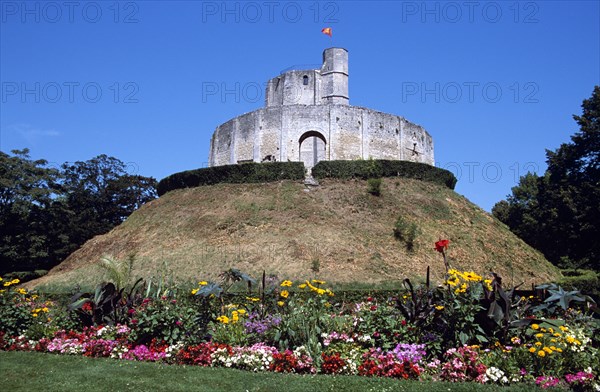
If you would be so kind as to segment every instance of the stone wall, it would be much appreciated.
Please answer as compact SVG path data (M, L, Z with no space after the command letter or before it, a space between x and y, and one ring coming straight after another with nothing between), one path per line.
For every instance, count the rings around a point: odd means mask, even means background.
M314 143L314 139L307 140L306 136L315 137L325 141L324 154L319 156L329 160L356 159L387 159L408 160L434 165L433 140L424 128L408 121L402 117L356 106L328 104L330 105L296 105L274 106L257 110L240 116L219 126L213 135L209 160L211 166L241 163L248 161L261 162L266 160L287 161L301 161L301 147L305 152L311 150L306 146L301 146L299 141Z

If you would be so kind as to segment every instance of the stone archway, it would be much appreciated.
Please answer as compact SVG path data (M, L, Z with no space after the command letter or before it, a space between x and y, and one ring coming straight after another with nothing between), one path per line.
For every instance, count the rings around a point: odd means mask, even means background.
M309 173L312 168L320 161L326 159L326 145L327 143L325 137L320 132L314 131L307 131L299 139L299 160L304 163L305 168L309 169Z

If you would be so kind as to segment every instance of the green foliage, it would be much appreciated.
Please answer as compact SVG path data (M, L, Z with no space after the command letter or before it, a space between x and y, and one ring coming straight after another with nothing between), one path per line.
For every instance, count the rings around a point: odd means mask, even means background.
M561 286L551 283L551 284L536 286L537 289L547 290L549 297L545 299L543 303L533 309L539 312L543 311L552 314L556 314L559 308L565 311L571 307L573 302L576 302L580 304L589 304L593 306L596 304L591 297L584 295L578 290L565 291Z
M0 293L0 331L4 331L10 335L18 336L28 329L34 322L34 317L32 317L31 308L24 305L23 295L12 289L7 289L2 293Z
M111 256L105 256L101 258L99 266L105 270L108 273L110 282L113 282L116 287L117 291L125 287L129 280L134 261L134 257L130 256L127 260L119 260Z
M181 341L192 341L200 339L203 335L196 322L197 310L191 305L184 303L180 303L182 300L166 297L154 300L146 301L136 308L132 316L132 333L131 340L141 344L148 344L154 337L163 340L169 344L175 344Z
M4 278L8 280L19 279L21 283L27 282L31 280L36 279L43 276L49 272L46 270L35 270L33 271L16 271L4 274Z
M381 194L381 186L382 182L381 178L369 178L367 181L367 192L372 195L376 196L380 196Z
M579 289L582 293L590 296L598 301L600 298L600 273L592 270L571 269L561 270L563 276L558 283L561 286L569 290L574 290Z
M331 318L326 310L328 305L327 298L315 295L310 295L306 297L300 296L295 296L290 299L282 311L282 320L276 328L274 340L281 350L294 347L305 346L312 358L318 359L321 355L322 348L320 342L321 338L321 334L327 331L327 326L330 325Z
M419 228L415 222L408 222L401 216L399 216L394 226L393 232L396 239L405 243L406 249L410 251L414 250L416 238L420 232Z
M600 243L597 239L600 221L600 145L600 87L596 85L591 97L582 102L582 116L573 116L580 128L571 138L571 142L562 144L556 151L546 151L548 169L542 177L529 173L520 179L518 186L514 187L507 199L496 204L492 210L493 214L530 245L538 249L553 263L561 267L590 268L596 270L600 269Z
M303 162L280 162L258 163L250 163L218 166L186 171L173 174L161 180L157 188L159 197L172 190L209 185L220 183L253 183L270 182L284 180L298 180L303 179L305 174Z
M449 171L426 164L407 161L381 160L361 160L349 161L340 160L336 161L321 161L314 166L312 170L312 174L316 179L327 178L356 178L363 179L387 177L400 177L417 179L435 183L453 189L457 181L454 175Z
M155 189L156 181L152 178L128 174L124 163L115 158L102 155L85 162L65 163L59 168L50 168L45 160L30 160L28 149L12 151L13 157L0 151L0 273L52 268L94 235L107 232L122 221L142 204L156 197Z

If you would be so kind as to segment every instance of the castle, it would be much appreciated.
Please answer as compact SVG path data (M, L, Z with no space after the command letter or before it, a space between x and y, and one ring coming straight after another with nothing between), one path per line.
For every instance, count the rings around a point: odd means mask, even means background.
M425 129L399 116L350 105L348 89L348 50L341 48L324 49L322 66L318 69L287 71L268 81L265 97L265 107L236 117L218 126L212 136L209 155L209 166L214 166L250 162L281 161L302 161L308 170L321 160L385 159L414 161L434 165L433 139Z

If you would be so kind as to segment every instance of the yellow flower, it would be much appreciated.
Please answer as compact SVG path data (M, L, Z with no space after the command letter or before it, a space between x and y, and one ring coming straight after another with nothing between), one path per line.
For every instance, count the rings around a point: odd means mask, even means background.
M560 353L562 353L562 349L560 348L556 348L556 351Z
M567 336L567 339L566 339L569 344L570 344L574 343L575 339L571 336Z
M307 287L307 286L304 282L302 285L301 283L298 287L298 288L303 289Z
M547 353L551 354L552 352L552 350L548 347L544 347L543 350L544 351Z
M444 306L440 305L436 306L435 305L435 309L439 311L443 310L444 308Z
M260 298L254 297L246 297L246 300L253 302L257 302L260 301Z
M537 338L542 338L544 336L543 333L539 333L534 336Z
M324 290L326 291L327 295L332 297L333 295L334 297L334 293L329 289Z
M241 315L242 315L246 314L246 310L242 309L238 309L238 313Z
M458 278L453 278L455 279L448 279L446 283L451 286L453 287L457 285L460 281Z
M541 347L542 343L538 341L539 342L535 342L534 345L539 347L540 345Z
M49 310L47 307L45 307L41 309L43 313L44 311L46 314Z
M277 305L281 307L284 306L285 303L283 301L279 301L278 300Z
M192 289L191 292L192 295L194 295L200 290L198 289Z
M208 284L208 282L206 281L201 281L197 283L201 286L204 286Z
M539 329L539 325L537 324L532 324L531 327L533 330L537 330Z
M283 290L280 294L280 296L284 298L288 298L289 294L290 293L286 290Z
M469 281L473 281L478 282L482 280L482 277L471 271L467 272L466 271L463 275L465 279Z
M568 331L568 327L564 326L560 326L559 329L564 332Z
M281 284L280 286L283 287L292 287L292 281L288 280L284 280Z
M538 351L537 355L540 357L545 357L546 354L545 351L541 350L539 351Z
M531 353L535 353L536 352L536 348L532 347L529 349L530 354Z
M233 311L235 312L232 312L232 322L235 323L239 320L239 316L237 311Z
M312 282L312 283L317 284L323 284L327 283L325 281L313 279Z
M20 287L17 291L19 294L26 295L27 293L27 291L25 289L21 288Z
M34 317L38 317L38 314L37 313L33 313L32 316Z
M11 282L6 282L2 285L5 287L7 287L11 285Z
M18 279L13 279L11 282L11 284L16 284L20 283L20 280Z
M492 284L491 286L492 280L488 279L486 279L485 278L484 283L488 291L492 291L493 289Z
M223 315L219 317L218 316L217 321L218 321L224 324L228 324L229 322L229 318L227 316Z
M553 332L554 334L554 332L553 328L549 327L551 328L548 328L548 332L552 334Z
M548 331L544 328L541 328L540 331L545 333L546 332Z
M322 295L325 294L326 291L324 289L320 289L320 288L316 290L316 291L318 295Z

